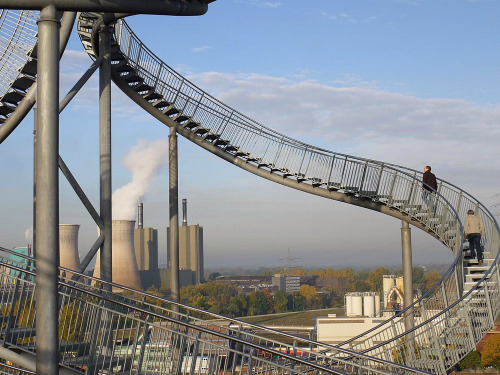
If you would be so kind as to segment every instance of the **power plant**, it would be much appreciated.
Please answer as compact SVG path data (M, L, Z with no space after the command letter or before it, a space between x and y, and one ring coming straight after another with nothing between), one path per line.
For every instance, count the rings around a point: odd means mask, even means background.
M152 286L160 289L161 283L158 261L158 233L157 229L151 228L144 228L144 222L143 203L139 203L137 211L137 227L134 231L134 241L135 255L140 276L143 288L147 289Z
M198 284L204 282L204 268L203 245L203 228L199 224L193 225L188 225L187 218L187 199L182 199L183 217L182 226L179 226L179 266L180 270L190 270L192 274L191 277L191 284ZM168 263L170 268L170 229L168 226L167 233Z
M134 234L135 220L112 220L112 282L132 288L142 290L142 285L136 258L134 247ZM100 278L100 251L97 252L94 273L94 277Z

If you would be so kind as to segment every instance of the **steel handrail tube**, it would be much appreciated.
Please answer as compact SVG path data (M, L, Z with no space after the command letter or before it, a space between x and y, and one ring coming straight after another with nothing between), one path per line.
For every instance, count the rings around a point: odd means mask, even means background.
M180 320L152 311L139 307L141 306L131 305L125 302L110 298L100 293L93 292L61 281L60 285L72 290L92 297L104 304L111 304L120 306L154 318L160 318L183 326L187 328L211 334L227 340L232 340L251 347L279 356L288 360L293 361L321 370L326 370L330 373L339 374L345 374L317 364L313 362L309 362L297 357L284 353L275 350L243 339L208 329L204 327ZM0 260L0 264L21 272L26 272L21 268L12 266ZM379 363L384 363L380 359L363 356L366 360ZM395 367L407 370L412 370L400 365ZM410 371L414 373L429 374L426 372ZM277 366L272 361L268 363ZM390 361L389 365L394 366ZM115 311L107 309L111 312Z
M91 291L64 281L59 281L60 285L80 293L86 294L109 303L115 303L123 307L128 307L136 310L141 313L150 315L159 318L163 318L178 324L181 324L189 328L200 329L204 327L190 323L162 314L158 313L153 310L148 310L137 305L131 305L117 299L109 297L114 294L104 294ZM312 343L317 346L329 346L333 349L337 350L348 356L359 356L367 360L392 366L397 365L398 368L409 370L407 366L386 361L379 358L375 358L349 350L338 348L327 344L321 343L292 335L265 327L265 331L277 334L292 339L299 339L304 342L308 343ZM133 289L85 275L63 267L58 267L61 271L74 273L83 278L90 279L111 287L115 287L142 295L146 298L157 298L159 297L145 292L141 292ZM165 301L186 309L212 316L217 319L227 319L227 317L206 311L202 309L186 305L175 301L163 299ZM0 260L0 265L4 266L19 272L23 272L33 276L37 275L35 271L27 270L19 266L15 266ZM231 320L234 324L243 325L253 328L257 328L262 329L263 327L250 323L231 318ZM22 254L0 247L0 250L12 254L18 255L22 258L27 259L31 259ZM205 328L207 333L216 332ZM242 340L242 343L249 345L247 341ZM294 356L287 359L297 360ZM429 374L426 372L417 372L415 373Z

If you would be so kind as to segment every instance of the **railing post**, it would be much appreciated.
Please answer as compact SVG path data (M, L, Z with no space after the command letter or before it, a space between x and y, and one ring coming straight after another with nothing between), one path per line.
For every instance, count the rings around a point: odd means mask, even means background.
M468 336L470 344L471 344L470 349L475 348L476 344L474 336L474 332L472 326L472 322L470 317L469 304L468 304L462 309L459 310L462 311L463 320L464 319L467 325Z
M368 166L368 162L365 162L361 179L359 186L359 188L358 193L361 194L361 192L362 192L365 180L365 178Z
M347 163L347 155L344 160L344 164L342 169L341 176L339 183L339 189L342 185L344 180L344 175Z
M490 320L490 327L493 327L495 322L495 316L494 316L492 307L490 295L489 294L488 281L486 278L483 283L484 285L484 289L483 289L485 293L487 307L488 311L488 315Z
M142 339L140 352L138 360L138 366L137 373L140 374L142 373L142 367L144 359L145 351L146 346L149 340L149 325L146 319L144 323L143 337Z
M449 305L446 293L446 289L444 283L441 283L441 290L443 298L443 307L446 309Z
M196 372L196 365L198 357L199 341L200 335L201 333L199 332L196 337L195 342L191 355L192 361L191 363L190 374L195 374ZM200 364L201 366L201 362L200 360ZM201 372L201 368L199 371ZM201 356L200 359L202 359Z
M376 191L377 199L379 199L379 192L382 176L384 168L384 165L382 165L381 164L379 173L376 187Z
M393 176L389 193L388 200L388 204L392 204L394 200L393 196L393 192L397 177L397 172L395 171L393 171Z
M439 340L435 331L435 327L431 325L430 329L432 336L432 341L434 346L435 352L439 360L440 365L442 374L446 374L446 367L443 358Z

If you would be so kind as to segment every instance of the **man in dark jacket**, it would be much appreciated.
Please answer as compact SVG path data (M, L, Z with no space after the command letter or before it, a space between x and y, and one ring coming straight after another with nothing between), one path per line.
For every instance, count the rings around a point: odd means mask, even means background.
M435 193L437 190L437 181L435 175L431 171L431 167L427 165L424 169L422 193L422 198L430 210L431 208L434 215L436 211L436 207L434 203L435 199Z

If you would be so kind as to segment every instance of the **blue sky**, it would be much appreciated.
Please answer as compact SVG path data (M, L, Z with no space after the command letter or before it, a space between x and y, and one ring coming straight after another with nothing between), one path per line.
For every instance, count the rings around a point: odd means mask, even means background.
M293 137L331 150L395 163L418 169L430 163L437 175L464 188L490 207L500 200L491 196L500 192L499 139L500 108L499 3L493 0L379 1L300 1L218 0L210 5L207 15L193 18L148 16L133 16L127 20L140 38L162 59L208 92L265 125ZM245 266L282 264L289 248L298 265L344 266L349 265L397 264L400 252L400 222L389 217L295 191L257 178L209 154L180 138L180 195L189 201L189 223L199 223L205 227L205 257L207 266L226 265ZM3 175L0 200L8 218L1 225L2 246L25 245L24 232L31 225L32 121L31 115L0 148L0 167ZM97 77L93 78L61 116L61 155L98 208L98 140ZM168 129L148 116L115 88L113 92L113 188L118 189L131 181L131 173L123 163L124 158L137 143L161 145L168 136ZM165 248L165 228L168 221L168 173L161 164L144 198L145 224L160 229L160 247ZM61 177L61 223L80 223L80 254L85 254L95 238L96 230L66 182ZM90 63L75 35L62 62L62 96ZM449 261L450 253L436 241L413 229L415 262Z

